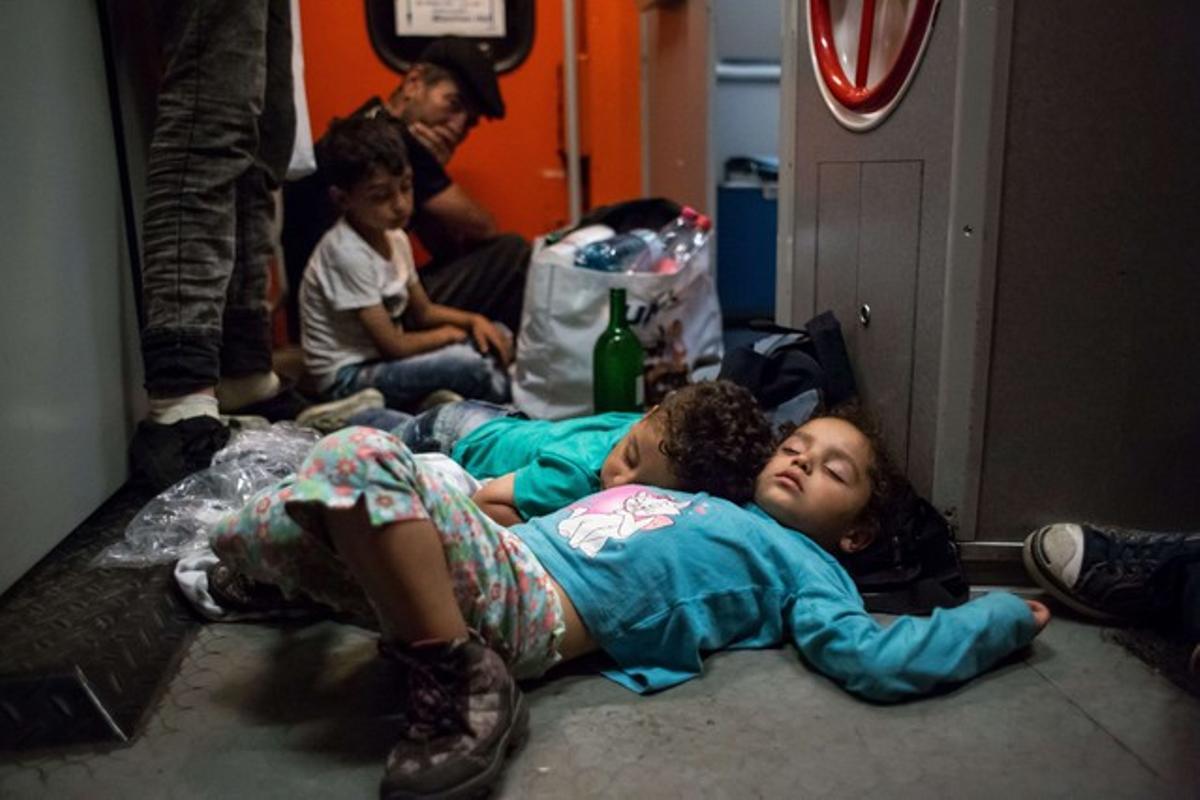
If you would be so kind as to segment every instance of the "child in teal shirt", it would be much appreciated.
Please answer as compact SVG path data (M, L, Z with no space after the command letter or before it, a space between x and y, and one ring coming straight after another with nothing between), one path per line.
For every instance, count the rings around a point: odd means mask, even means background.
M750 392L726 380L693 384L679 389L646 414L610 413L559 421L531 420L497 405L473 401L445 404L415 417L391 410L370 410L349 421L390 430L415 452L438 451L451 456L473 477L490 480L472 499L500 524L510 525L552 512L600 489L634 483L693 492L703 491L741 504L751 497L754 474L770 453L771 431Z
M220 527L214 547L223 557L237 557L261 579L281 581L290 563L256 551L262 535L289 524L336 555L371 598L383 634L382 652L402 664L407 678L406 728L389 756L382 788L383 797L437 796L480 791L496 781L508 752L524 738L529 712L514 677L533 677L561 662L601 649L616 662L605 674L637 692L659 690L699 675L703 653L724 648L764 647L790 640L814 667L863 697L884 701L919 695L947 682L967 680L1033 639L1050 619L1045 606L999 591L923 618L905 616L885 625L872 618L835 555L858 552L872 543L889 503L887 487L897 484L880 444L849 419L821 416L790 433L754 480L754 504L742 507L711 496L622 483L511 530L498 525L467 497L420 466L399 440L376 430L350 428L320 442L295 479L260 495Z

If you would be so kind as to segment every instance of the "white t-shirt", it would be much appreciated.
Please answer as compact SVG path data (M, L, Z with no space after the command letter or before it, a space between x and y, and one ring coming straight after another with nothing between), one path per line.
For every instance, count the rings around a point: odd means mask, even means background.
M403 231L388 232L392 253L391 260L385 259L342 218L322 237L308 263L300 286L299 297L303 347L307 369L316 379L322 391L331 388L338 370L345 366L375 360L381 356L355 312L381 303L397 327L407 306L411 288L418 281L410 242Z

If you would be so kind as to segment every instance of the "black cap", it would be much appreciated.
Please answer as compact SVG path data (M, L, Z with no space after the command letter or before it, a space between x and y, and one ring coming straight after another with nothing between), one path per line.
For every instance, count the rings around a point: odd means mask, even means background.
M459 81L460 88L469 94L471 100L483 116L496 119L504 119L505 107L499 88L493 64L477 45L470 40L458 37L448 36L437 39L424 49L417 61L438 65L452 72Z

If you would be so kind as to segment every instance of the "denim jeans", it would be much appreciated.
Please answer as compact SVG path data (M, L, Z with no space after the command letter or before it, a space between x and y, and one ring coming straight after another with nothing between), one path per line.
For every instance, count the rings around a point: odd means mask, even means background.
M343 397L372 386L383 393L388 407L399 409L411 408L432 392L443 389L450 390L466 398L498 403L507 403L511 396L508 374L491 358L483 355L472 345L460 343L446 346L436 350L397 360L381 360L343 367L338 371L331 392L335 397Z
M1190 550L1167 560L1152 576L1150 584L1152 593L1152 607L1157 619L1177 626L1190 641L1200 643L1200 552L1200 548L1194 543Z
M487 422L500 417L516 416L520 413L511 408L487 402L468 400L442 404L417 415L413 415L391 409L368 409L351 416L347 421L347 425L361 425L386 430L399 438L414 452L439 452L449 456L460 440Z
M143 231L143 293L145 316L142 345L147 390L157 396L179 395L215 385L221 375L238 376L271 370L266 293L274 209L271 192L283 177L290 159L295 129L291 64L290 0L163 0L159 5L165 68L149 155Z
M1192 640L1200 643L1200 559L1196 559L1184 566L1183 587L1181 593L1179 622L1186 635Z

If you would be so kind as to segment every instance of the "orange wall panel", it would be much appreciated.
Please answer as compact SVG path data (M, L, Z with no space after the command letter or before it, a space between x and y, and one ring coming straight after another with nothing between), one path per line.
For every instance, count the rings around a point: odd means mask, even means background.
M636 4L627 0L587 0L584 15L588 78L582 88L584 137L591 160L591 205L600 205L641 196L640 55L640 22Z

